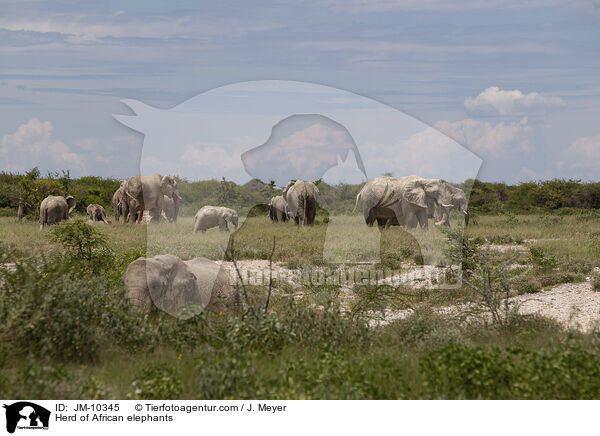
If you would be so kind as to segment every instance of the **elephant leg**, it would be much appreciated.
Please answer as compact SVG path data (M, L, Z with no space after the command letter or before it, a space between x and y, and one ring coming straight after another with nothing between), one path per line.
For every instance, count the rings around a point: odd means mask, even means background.
M229 231L228 227L227 222L225 219L221 219L219 222L219 229L222 231L229 232Z
M388 218L385 224L385 229L389 229L392 224L393 219L392 218Z
M428 216L427 209L425 209L417 211L416 216L418 222L422 229L427 230L428 228Z

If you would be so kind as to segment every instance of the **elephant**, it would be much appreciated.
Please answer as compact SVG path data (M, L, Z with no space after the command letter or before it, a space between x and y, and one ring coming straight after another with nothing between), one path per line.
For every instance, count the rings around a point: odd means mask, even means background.
M287 204L287 208L289 213L293 218L296 224L305 225L312 225L315 219L317 207L319 191L317 187L314 183L300 180L288 182L283 192L283 197Z
M156 255L150 258L140 257L129 264L124 275L124 281L128 298L133 310L139 313L149 313L153 305L170 314L184 319L196 315L204 309L222 310L225 306L238 311L241 307L241 298L236 289L231 285L228 273L222 266L208 259L201 257L185 261L171 254Z
M239 220L237 212L231 208L212 206L204 206L196 213L195 218L194 233L200 230L204 232L208 229L218 226L221 231L229 232L228 223L232 223L237 230Z
M28 202L22 199L18 199L18 209L17 213L19 221L23 220L24 217L29 211L32 207L32 205Z
M466 196L462 190L453 186L447 182L437 179L427 179L414 175L398 178L385 176L369 180L357 195L355 209L362 198L363 215L367 225L372 226L376 220L379 226L402 225L409 228L414 228L419 225L424 229L428 229L428 216L437 214L438 220L435 224L450 226L449 213L452 208L459 208L465 215L465 223L468 223L468 208Z
M91 204L87 206L86 211L89 217L92 222L102 222L108 225L109 221L107 219L104 207L98 204Z
M176 191L177 182L173 176L162 176L158 174L150 176L134 176L128 179L124 188L125 194L134 201L129 204L129 221L141 223L144 209L150 211L151 222L158 222L163 212L163 200L164 196L173 197Z
M76 205L76 199L72 196L47 196L42 202L40 206L40 228L42 228L46 225L51 225L59 222L63 220L68 220L72 211Z
M274 222L286 222L289 218L288 216L287 203L281 194L280 196L272 197L269 203L269 215L270 219Z
M114 194L113 193L112 202L115 220L118 224L121 214L123 217L123 221L126 222L128 221L129 210L129 206L131 199L127 196L125 192L125 187L128 180L122 180L120 186Z
M168 222L177 222L177 218L179 211L179 203L181 199L179 194L176 189L172 197L165 195L163 197L163 208L164 216Z

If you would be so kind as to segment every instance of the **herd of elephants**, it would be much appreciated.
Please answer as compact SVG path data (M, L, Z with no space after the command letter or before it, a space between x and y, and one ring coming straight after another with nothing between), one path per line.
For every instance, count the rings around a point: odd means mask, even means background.
M200 258L184 261L169 253L148 258L141 257L129 264L124 277L128 297L134 309L147 313L153 306L177 316L192 316L197 313L188 308L216 308L225 304L229 307L240 307L241 299L236 287L231 285L229 276L220 264L205 258ZM428 229L428 219L433 218L436 225L450 226L450 211L457 210L464 214L465 226L469 218L467 197L463 190L443 180L423 178L415 175L397 178L385 176L368 180L357 195L355 209L361 201L365 222L370 227L376 223L381 228L393 226ZM176 222L181 198L175 177L156 174L151 176L135 176L123 181L112 199L115 220L134 223L147 222ZM298 225L312 225L315 219L319 198L319 190L313 182L295 180L288 183L280 196L273 197L269 203L269 216L273 222L293 221ZM238 213L233 209L217 206L204 206L196 212L193 232L203 231L215 227L228 232L228 223L238 227ZM40 223L42 227L68 219L77 202L72 195L45 197L40 206ZM89 204L87 211L91 223L101 222L109 224L104 207L98 204Z

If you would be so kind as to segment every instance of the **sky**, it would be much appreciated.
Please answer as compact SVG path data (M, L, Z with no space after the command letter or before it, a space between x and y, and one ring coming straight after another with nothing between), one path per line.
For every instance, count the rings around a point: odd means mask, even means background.
M463 1L415 0L307 0L287 4L283 2L169 2L63 1L49 2L0 0L0 170L22 172L37 165L43 172L70 169L72 176L91 175L124 178L146 170L172 171L191 179L221 178L210 164L207 169L193 162L221 162L222 173L235 181L252 176L239 163L244 153L266 143L273 131L230 137L231 142L211 140L201 125L190 130L196 137L186 138L166 124L171 140L161 142L139 125L134 129L118 115L140 115L134 108L153 108L161 114L159 126L177 113L204 114L212 110L206 91L250 81L300 81L344 91L346 112L358 110L363 101L374 101L391 108L410 126L399 136L368 137L355 129L367 131L379 121L355 119L354 127L315 120L280 138L288 147L299 134L314 141L354 140L363 156L369 179L390 171L398 177L412 170L447 178L474 172L482 180L512 183L551 178L598 180L600 171L600 1L559 1L467 0ZM442 143L463 145L465 152L448 160L439 151ZM251 110L242 124L252 125L263 114ZM262 107L277 124L276 109ZM218 126L227 115L215 112ZM387 134L395 128L381 125Z

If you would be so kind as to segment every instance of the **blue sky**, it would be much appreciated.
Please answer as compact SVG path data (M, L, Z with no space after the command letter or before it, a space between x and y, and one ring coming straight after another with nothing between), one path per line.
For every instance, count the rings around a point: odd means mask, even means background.
M73 175L94 174L123 178L138 172L144 136L117 122L111 114L132 114L122 99L137 100L162 109L171 108L215 87L243 81L271 79L306 81L338 88L388 104L452 137L484 160L478 177L484 180L512 182L557 177L597 180L600 169L600 43L600 3L596 1L481 1L307 0L290 4L279 2L154 2L46 2L0 0L0 169L21 171L37 165L43 170L71 169Z

